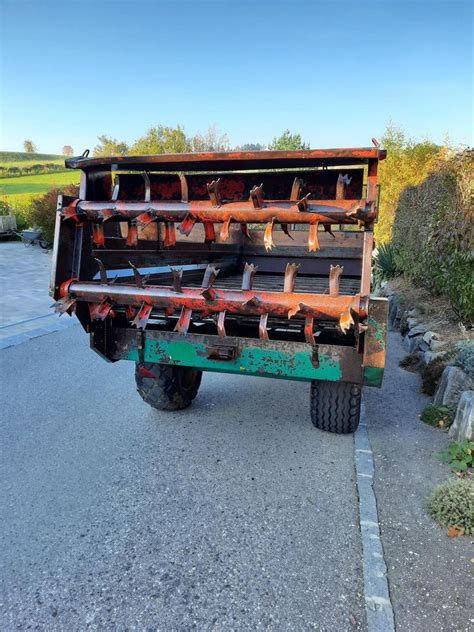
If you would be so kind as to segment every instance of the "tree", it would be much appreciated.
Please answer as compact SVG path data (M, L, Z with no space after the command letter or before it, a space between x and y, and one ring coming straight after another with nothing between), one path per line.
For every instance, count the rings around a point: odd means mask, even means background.
M309 144L302 141L301 134L293 134L287 129L279 137L275 137L269 147L270 150L278 150L282 151L291 150L309 150L310 148Z
M149 128L145 135L134 142L130 149L130 154L140 155L147 154L157 154L180 153L190 151L191 144L182 127L178 125L176 128L159 125L158 126Z
M393 124L389 123L381 140L382 147L387 150L387 158L379 163L378 172L378 181L381 185L381 197L378 222L375 227L375 236L378 244L390 241L395 214L400 195L407 187L418 185L423 182L436 165L445 160L450 154L448 140L442 147L426 139L418 143L407 137L404 131Z
M127 143L112 138L105 135L100 135L102 136L98 136L99 144L95 146L93 152L95 156L107 156L124 155L128 153L129 149Z
M73 147L69 145L64 145L62 151L63 155L68 156L72 156L74 152Z
M265 146L259 143L245 143L245 144L235 147L236 152L237 151L261 151L265 149Z
M37 150L35 145L31 139L26 139L23 144L24 148L25 153L36 153Z
M227 151L230 149L229 140L227 134L221 134L216 125L211 125L204 134L197 133L192 139L191 143L192 145L192 151L197 152L218 152Z

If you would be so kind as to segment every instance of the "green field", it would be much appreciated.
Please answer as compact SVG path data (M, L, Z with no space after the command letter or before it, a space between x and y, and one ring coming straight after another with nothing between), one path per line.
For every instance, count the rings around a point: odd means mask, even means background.
M6 201L10 206L17 219L18 230L21 230L31 225L30 215L32 199L48 192L52 187L61 188L70 184L79 184L81 172L65 169L64 163L65 157L61 155L0 151L0 167L7 169L14 167L25 169L35 165L44 165L51 163L64 167L61 171L51 170L37 174L27 173L23 175L11 175L4 172L0 179L0 200Z
M47 174L33 175L0 179L0 196L12 196L20 194L37 194L46 193L53 186L59 187L70 184L78 184L80 179L80 172L72 170L68 170L64 172L55 172Z

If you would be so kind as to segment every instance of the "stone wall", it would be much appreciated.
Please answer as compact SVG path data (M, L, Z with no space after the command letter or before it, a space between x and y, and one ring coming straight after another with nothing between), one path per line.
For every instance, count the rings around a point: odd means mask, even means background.
M472 373L460 366L455 366L457 350L450 341L444 340L440 332L433 331L423 321L423 316L415 309L405 309L401 304L398 296L386 285L385 292L389 300L389 324L392 329L399 330L402 336L404 349L418 362L418 367L425 372L431 367L437 366L432 372L440 377L434 396L434 404L446 406L455 412L454 421L449 432L451 438L457 441L467 438L474 442L474 383ZM465 342L474 346L474 342Z

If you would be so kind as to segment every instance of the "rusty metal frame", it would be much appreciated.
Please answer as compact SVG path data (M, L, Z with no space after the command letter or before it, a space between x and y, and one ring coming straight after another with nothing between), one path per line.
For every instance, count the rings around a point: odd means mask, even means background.
M289 165L297 167L303 167L357 164L365 164L370 160L383 160L386 155L386 151L374 146L365 148L325 149L286 151L270 151L244 152L240 151L222 152L212 152L152 155L144 156L123 156L92 158L79 156L67 159L65 163L68 168L78 169L101 168L105 166L120 165L120 169L134 169L141 170L145 166L152 165L162 171L193 171L202 170L217 171L221 169L268 169L283 168Z

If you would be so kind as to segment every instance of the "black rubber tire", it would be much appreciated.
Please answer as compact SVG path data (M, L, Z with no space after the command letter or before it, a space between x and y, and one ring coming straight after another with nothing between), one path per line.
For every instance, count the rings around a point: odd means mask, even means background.
M138 392L145 402L156 409L170 411L179 410L189 407L196 396L201 382L202 371L187 367L181 367L155 363L137 363L135 373L136 384Z
M358 384L352 383L321 381L313 380L311 384L311 419L314 426L324 431L341 434L346 434L355 432L359 426L362 387Z

